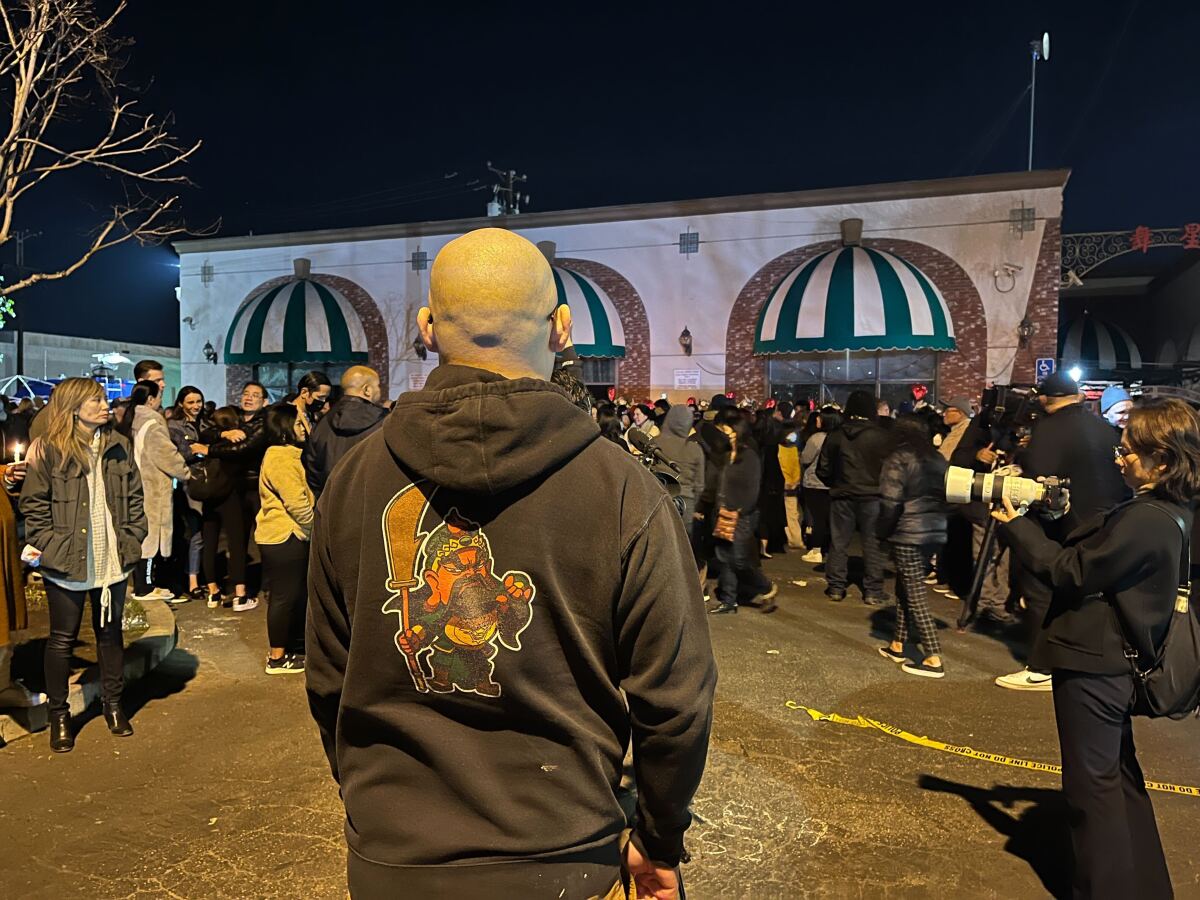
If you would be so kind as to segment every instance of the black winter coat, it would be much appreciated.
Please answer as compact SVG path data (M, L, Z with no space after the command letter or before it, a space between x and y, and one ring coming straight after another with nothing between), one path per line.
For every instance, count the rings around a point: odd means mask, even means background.
M382 424L388 413L386 409L363 398L352 396L345 396L338 401L330 412L319 420L305 444L302 454L302 461L308 484L315 497L319 496L335 465L354 445L374 431Z
M1192 511L1147 493L1097 516L1070 533L1062 545L1047 537L1038 523L1024 516L1002 527L1013 552L1032 573L1053 588L1053 599L1034 648L1033 660L1039 667L1068 669L1093 674L1117 675L1130 671L1113 610L1118 610L1138 652L1140 665L1147 668L1165 637L1180 580L1183 536L1173 518L1150 504L1159 504L1181 517L1190 530Z
M827 437L823 447L817 469L817 477L830 488L831 499L843 498L867 499L880 497L879 477L883 462L890 449L891 439L887 432L873 420L851 419Z
M881 506L878 524L878 538L897 544L915 546L935 546L946 543L947 512L944 500L944 482L947 463L939 454L921 457L911 448L901 447L887 457L882 467L880 478Z
M1037 421L1028 447L1018 460L1026 477L1058 475L1070 478L1070 510L1061 522L1058 530L1051 529L1051 533L1066 535L1097 514L1104 512L1128 499L1131 494L1114 461L1114 448L1117 442L1112 428L1105 420L1089 411L1080 403L1060 410Z

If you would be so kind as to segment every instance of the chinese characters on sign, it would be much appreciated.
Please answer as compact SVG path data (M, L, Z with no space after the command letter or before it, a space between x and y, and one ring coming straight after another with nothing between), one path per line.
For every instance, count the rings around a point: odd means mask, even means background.
M1129 240L1129 250L1145 253L1153 246L1178 246L1190 250L1200 250L1200 222L1192 222L1184 225L1178 238L1170 233L1177 229L1155 229L1142 225L1138 226L1131 232Z

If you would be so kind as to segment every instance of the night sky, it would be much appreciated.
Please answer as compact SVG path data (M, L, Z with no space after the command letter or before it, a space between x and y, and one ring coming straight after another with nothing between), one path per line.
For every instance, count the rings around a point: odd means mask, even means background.
M1025 169L1030 39L1052 31L1052 59L1038 68L1036 168L1073 168L1066 198L1066 232L1177 225L1200 218L1195 160L1200 152L1200 82L1193 62L1200 10L1195 4L1110 1L1104 3L902 4L894 3L776 4L412 4L291 0L212 0L184 5L135 0L118 24L135 42L126 74L151 110L175 113L177 135L205 142L187 171L197 186L184 192L187 223L198 229L220 218L222 236L482 215L488 194L471 188L491 183L485 160L528 173L534 211L944 177ZM130 247L101 254L73 278L18 294L18 327L126 341L177 344L176 261L170 247ZM21 210L22 224L44 232L27 245L27 264L48 265L93 225L114 184L82 176L45 191Z

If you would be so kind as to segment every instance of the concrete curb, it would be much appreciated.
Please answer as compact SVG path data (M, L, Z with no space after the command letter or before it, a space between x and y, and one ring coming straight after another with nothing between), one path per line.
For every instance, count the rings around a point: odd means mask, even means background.
M168 604L160 600L142 600L149 626L145 633L125 648L124 673L126 686L148 674L176 647L178 634L174 613ZM44 729L48 724L48 706L44 705L30 709L0 712L0 748L13 741ZM89 706L100 698L101 687L99 665L91 665L72 676L69 692L69 705L72 716L81 715Z

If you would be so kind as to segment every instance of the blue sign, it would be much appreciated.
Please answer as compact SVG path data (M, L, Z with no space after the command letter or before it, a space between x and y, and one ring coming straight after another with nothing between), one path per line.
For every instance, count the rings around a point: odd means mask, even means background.
M1035 363L1036 380L1040 382L1051 375L1056 371L1056 359L1052 358L1038 358Z

